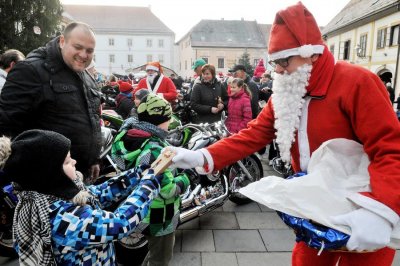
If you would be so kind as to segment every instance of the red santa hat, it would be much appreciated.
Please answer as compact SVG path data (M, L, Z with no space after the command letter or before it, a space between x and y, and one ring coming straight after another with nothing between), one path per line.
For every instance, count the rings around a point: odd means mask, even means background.
M298 2L297 4L280 11L276 15L275 20L272 26L270 36L268 50L270 60L274 60L296 55L299 55L304 58L309 57L314 54L322 54L324 49L321 33L317 24L313 16L301 2Z
M122 81L120 82L119 83L119 91L124 93L128 93L132 91L133 89L132 85L131 84L127 82Z
M156 71L160 73L162 73L162 68L160 63L158 62L151 62L147 63L146 67L146 71L148 70L152 70Z

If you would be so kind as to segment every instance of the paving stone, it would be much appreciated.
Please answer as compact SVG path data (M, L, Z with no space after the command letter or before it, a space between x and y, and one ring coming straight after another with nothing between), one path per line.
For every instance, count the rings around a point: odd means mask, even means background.
M293 230L289 229L283 229L279 230L275 229L273 230L259 230L260 233L266 247L269 252L282 251L286 251L291 252L293 248L295 242L295 238L296 238L294 233Z
M202 266L238 266L236 255L235 253L207 253L205 252L201 254L202 264Z
M200 219L198 218L196 218L192 220L178 226L178 228L182 230L189 229L189 230L192 229L200 229Z
M392 264L392 266L400 266L400 251L398 250L397 249L396 254L394 260Z
M276 252L272 253L237 253L238 265L241 266L250 266L248 265L255 266L290 266L291 264L291 252Z
M258 203L259 206L262 212L275 212L275 210L271 209L266 206L262 204Z
M260 251L266 251L266 249L259 233L257 230L214 230L214 238L216 250L218 252L238 252L245 251L243 252Z
M181 252L182 240L182 234L181 230L176 230L175 235L175 239L174 252Z
M169 265L172 266L201 266L201 260L200 253L174 253L173 257Z
M226 212L260 212L261 210L257 203L255 202L251 202L247 204L242 205L238 205L228 200L229 201L226 201L222 208Z
M200 228L203 229L238 229L239 227L236 217L234 213L226 212L214 212L207 214L200 217Z
M236 215L239 225L240 229L286 229L288 228L278 216L276 213L269 212L255 213L243 213L237 212Z
M214 241L213 236L213 232L210 230L183 230L182 233L182 252L196 252L211 251L215 251Z

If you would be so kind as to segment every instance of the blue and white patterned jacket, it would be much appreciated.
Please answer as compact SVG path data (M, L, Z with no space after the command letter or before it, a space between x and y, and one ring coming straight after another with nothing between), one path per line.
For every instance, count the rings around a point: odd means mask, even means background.
M131 169L112 179L100 185L88 187L89 191L96 196L102 206L94 207L88 205L84 206L78 206L69 201L59 200L51 203L50 208L50 219L53 251L58 265L115 265L116 261L113 241L129 235L147 214L152 199L158 195L159 189L157 181L145 180L140 181L136 172ZM127 199L113 212L102 210L113 203L120 201L125 198Z

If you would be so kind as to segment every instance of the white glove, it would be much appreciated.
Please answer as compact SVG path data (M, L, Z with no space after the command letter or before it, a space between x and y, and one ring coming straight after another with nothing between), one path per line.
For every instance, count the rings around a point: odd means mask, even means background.
M177 154L172 158L173 165L172 163L171 167L176 168L188 169L198 167L202 167L204 164L204 156L202 152L198 151L194 151L182 148L176 147L171 147L171 146L166 149L172 150L172 151Z
M349 226L351 230L351 235L346 245L348 250L364 251L366 250L371 251L385 247L389 244L392 231L391 223L386 219L364 208L361 208L349 213L332 217L333 223Z

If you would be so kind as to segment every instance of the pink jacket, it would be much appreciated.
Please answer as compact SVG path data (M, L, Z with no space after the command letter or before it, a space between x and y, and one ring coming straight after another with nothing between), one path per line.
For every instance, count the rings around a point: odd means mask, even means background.
M237 93L236 95L230 96L228 104L228 117L225 123L228 129L232 133L237 133L242 129L247 127L247 123L252 119L252 114L250 97L242 90Z

